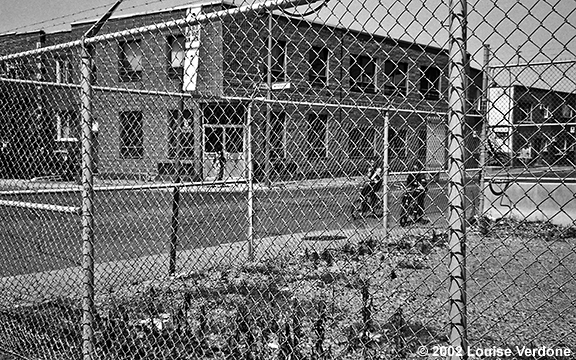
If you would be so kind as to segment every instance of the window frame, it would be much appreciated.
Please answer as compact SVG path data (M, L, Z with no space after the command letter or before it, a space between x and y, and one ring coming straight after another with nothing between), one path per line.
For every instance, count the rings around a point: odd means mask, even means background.
M385 81L382 87L383 94L387 96L407 96L408 92L409 68L409 63L405 61L399 61L385 60L383 66L383 72L385 76ZM395 81L393 80L397 73L403 74L403 86L401 87L397 86ZM401 65L405 66L405 70L403 73L400 67ZM389 74L388 70L388 65L393 66Z
M369 93L376 93L378 90L377 73L378 75L378 60L370 55L360 54L350 54L349 75L350 81L349 79L350 90L354 92ZM357 81L357 78L364 79L365 75L367 79L371 76L365 74L368 66L373 67L373 72L370 82L365 82ZM357 70L354 68L358 68L360 70L359 77L353 77L353 70ZM368 62L364 65L358 65L358 62L362 60L363 59Z
M120 147L119 151L121 159L142 159L144 156L144 135L143 112L138 110L131 110L129 111L121 111L119 115L120 120L119 122L120 130L119 128ZM134 128L134 123L130 122L130 128L126 128L125 126L130 117L134 117L135 115L136 119L131 119L137 121L135 131ZM130 137L127 141L125 136L135 134L136 134L136 142Z
M420 67L421 76L419 86L419 90L424 99L431 100L440 100L441 95L442 91L442 72L440 68L434 64L423 66ZM433 70L437 71L438 76L435 81L430 80L428 76L429 72ZM424 84L428 84L425 90L423 86ZM436 82L437 86L434 86Z
M56 112L56 141L61 142L78 142L80 138L80 115L76 111L72 110L64 110ZM63 119L65 118L67 122L73 121L76 117L77 127L77 137L63 137ZM68 124L67 128L71 128L70 124Z
M69 84L73 83L73 68L72 64L69 59L65 58L56 59L55 70L55 82L59 84Z
M144 56L143 51L140 45L142 41L139 39L135 39L131 40L125 40L118 43L119 48L118 53L118 64L119 78L120 82L136 82L142 80L143 68L144 68L142 59L143 60ZM128 57L127 52L125 46L130 46L130 44L134 44L141 52L139 62L138 60L139 69L133 69Z
M576 111L574 107L572 105L564 103L565 104L562 104L561 112L562 118L567 119L571 119L575 117L576 117Z
M328 48L324 46L318 46L312 45L308 53L308 63L309 65L308 80L312 85L319 86L327 86L329 83L329 65L330 53ZM324 74L319 73L314 69L316 62L323 62L323 70ZM323 55L323 54L325 54L325 60Z
M167 51L166 55L167 57L167 69L168 77L172 79L179 79L183 76L184 72L184 65L186 54L186 36L183 34L173 34L166 37ZM179 38L183 40L182 47L182 57L180 66L174 66L174 54L173 50L174 48L173 44L178 42Z

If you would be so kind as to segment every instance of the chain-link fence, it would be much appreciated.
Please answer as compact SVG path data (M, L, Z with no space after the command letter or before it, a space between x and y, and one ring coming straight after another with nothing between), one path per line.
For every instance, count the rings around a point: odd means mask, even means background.
M401 2L276 0L265 2L194 2L183 6L74 23L65 31L0 35L0 223L0 351L31 359L369 359L447 357L570 358L576 349L574 192L576 106L574 60L557 60L576 55L575 3L565 0L507 4L499 2Z

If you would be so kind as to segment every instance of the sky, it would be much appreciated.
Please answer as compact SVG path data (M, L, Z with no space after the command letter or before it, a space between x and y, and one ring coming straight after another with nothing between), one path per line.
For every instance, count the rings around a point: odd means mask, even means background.
M513 62L544 61L559 59L576 59L576 0L468 0L468 51L472 54L475 66L480 67L483 62L483 44L489 44L492 52L490 63L497 64ZM449 20L448 0L331 0L320 12L308 17L335 25L345 25L358 30L364 30L406 40L448 48ZM0 33L43 29L47 32L66 28L71 22L98 18L116 1L112 0L0 0ZM125 0L115 14L127 14L183 5L198 0ZM259 0L235 0L238 5L246 1L254 2Z

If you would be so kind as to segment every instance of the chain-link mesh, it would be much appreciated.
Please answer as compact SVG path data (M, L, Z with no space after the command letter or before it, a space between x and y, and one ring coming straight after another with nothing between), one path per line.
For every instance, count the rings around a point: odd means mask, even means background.
M575 5L569 0L530 2L406 2L277 0L266 2L194 2L176 8L111 17L105 23L75 22L68 31L0 35L0 245L0 351L31 359L385 359L472 356L569 359L576 346L574 171L576 159Z

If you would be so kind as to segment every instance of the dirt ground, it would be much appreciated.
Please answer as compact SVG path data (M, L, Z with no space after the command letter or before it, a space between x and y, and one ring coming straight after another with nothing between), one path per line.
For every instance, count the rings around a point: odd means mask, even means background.
M168 281L151 281L114 289L97 297L96 350L103 359L362 359L416 358L419 346L446 345L448 340L448 237L446 232L432 227L414 227L383 240L370 238L318 252L307 249L263 262L248 263L234 269L218 268L200 273L183 274ZM576 348L576 335L573 330L576 319L576 268L575 231L542 223L521 223L504 221L488 224L488 235L481 235L475 227L468 229L467 256L468 335L471 348L487 347L540 346ZM32 357L49 358L80 358L81 337L79 300L58 298L33 307L0 310L1 323L6 324L3 343L11 343L13 349Z

